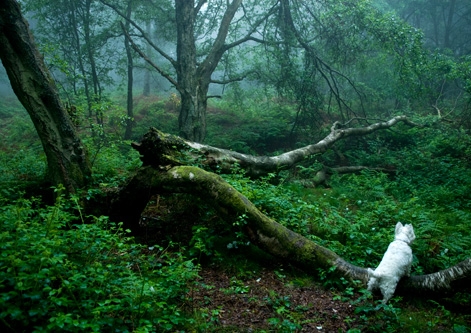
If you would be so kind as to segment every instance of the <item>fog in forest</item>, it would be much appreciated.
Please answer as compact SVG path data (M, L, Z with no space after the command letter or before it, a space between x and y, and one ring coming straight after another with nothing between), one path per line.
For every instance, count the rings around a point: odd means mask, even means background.
M0 67L0 324L1 332L470 332L471 291L471 0L424 1L396 0L80 0L0 0Z

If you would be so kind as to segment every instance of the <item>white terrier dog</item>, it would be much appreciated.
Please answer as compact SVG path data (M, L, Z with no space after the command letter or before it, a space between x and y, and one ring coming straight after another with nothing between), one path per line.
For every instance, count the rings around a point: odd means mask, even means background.
M412 251L409 245L414 241L415 236L412 224L406 224L404 227L401 222L397 222L395 229L395 238L393 242L391 242L380 263L376 270L368 269L369 280L368 285L368 290L372 291L374 289L379 287L383 296L383 303L385 304L393 295L400 279L404 276L409 276L412 262Z

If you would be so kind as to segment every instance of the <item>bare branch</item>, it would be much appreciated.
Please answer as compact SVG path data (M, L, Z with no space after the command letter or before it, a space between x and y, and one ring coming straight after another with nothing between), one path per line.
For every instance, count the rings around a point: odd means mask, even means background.
M250 40L260 43L265 43L265 41L256 37L252 36L257 30L260 25L267 20L270 16L274 14L276 10L276 3L267 13L253 24L252 27L246 35L242 38L238 40L224 46L224 50L228 50L246 42Z
M126 16L125 14L121 13L119 9L114 5L109 3L105 0L100 0L102 3L111 8L120 16L127 21L137 30L141 33L141 36L148 44L162 56L171 63L174 68L176 68L177 64L176 60L174 59L155 44L141 27L131 19Z
M285 9L284 12L284 20L300 45L314 60L314 64L328 86L331 92L334 96L341 110L342 110L342 106L355 115L355 113L341 96L340 91L337 84L337 80L334 74L347 81L357 94L359 96L362 109L363 109L363 96L356 87L356 85L345 75L335 70L319 57L313 48L302 37L295 25L292 17L289 4L287 0L280 1Z
M229 78L225 80L219 80L211 79L210 83L220 84L222 85L244 80L247 76L249 74L245 74L239 77Z
M211 74L214 70L223 54L226 50L224 47L224 45L229 29L232 20L239 7L243 0L233 0L228 6L224 14L221 22L219 28L217 36L209 53L201 65L201 68L205 69L205 72Z
M124 34L125 34L134 50L150 65L160 74L165 78L173 85L175 86L177 90L180 90L178 83L167 73L164 71L158 66L149 58L146 55L134 42L130 36L125 28L123 23L121 21L121 26Z
M260 24L267 20L267 18L275 12L276 5L273 6L265 15L255 22L255 23L245 36L242 38L229 44L225 44L225 42L229 29L230 24L238 8L239 8L243 0L233 0L233 2L229 5L223 18L215 41L209 53L200 66L208 73L211 73L217 65L221 57L226 51L250 40L262 43L262 40L252 36L252 34L256 31Z
M201 9L204 4L207 3L207 0L200 0L195 8L195 13L198 13Z

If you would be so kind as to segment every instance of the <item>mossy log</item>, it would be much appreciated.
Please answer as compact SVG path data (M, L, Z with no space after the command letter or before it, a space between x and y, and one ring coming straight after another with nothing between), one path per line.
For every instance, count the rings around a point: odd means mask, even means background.
M132 222L137 223L140 215L152 195L159 193L173 193L177 192L194 194L212 203L218 211L233 216L245 214L247 223L246 232L251 242L278 258L295 264L309 271L315 271L318 267L327 268L335 266L338 272L353 279L366 282L367 276L367 270L350 264L333 252L288 229L267 216L258 210L255 205L218 175L192 166L178 166L167 169L156 169L150 166L141 168L129 183L121 190L118 198L113 202L111 215L113 219L124 218L127 226L132 228Z
M191 166L158 167L146 166L141 168L125 187L120 191L119 196L113 201L111 218L124 220L129 228L132 224L136 225L140 215L152 195L159 193L172 193L179 192L195 194L213 204L219 211L232 215L246 214L246 232L251 242L273 255L300 267L309 272L315 272L320 268L327 269L334 267L337 274L352 280L358 280L366 285L368 277L366 269L350 264L332 251L286 228L261 212L247 198L216 174ZM432 274L401 279L397 292L402 294L419 293L436 293L453 292L464 283L469 283L471 279L471 259L462 262L446 270Z

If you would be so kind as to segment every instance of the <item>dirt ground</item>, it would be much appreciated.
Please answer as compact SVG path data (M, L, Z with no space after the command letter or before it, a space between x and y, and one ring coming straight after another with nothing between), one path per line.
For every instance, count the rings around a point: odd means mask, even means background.
M215 331L234 332L254 332L262 330L269 332L287 332L291 331L304 332L345 332L357 325L358 316L354 314L354 306L340 300L334 300L335 294L315 284L308 286L297 286L284 281L283 276L279 271L264 269L249 277L242 280L215 267L206 267L200 273L201 278L196 289L192 291L193 306L199 309L207 309L208 319L214 323Z

